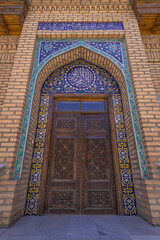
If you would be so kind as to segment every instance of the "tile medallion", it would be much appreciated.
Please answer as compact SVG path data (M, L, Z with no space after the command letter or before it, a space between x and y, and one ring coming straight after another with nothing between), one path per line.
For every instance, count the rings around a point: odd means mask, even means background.
M116 82L108 72L88 63L81 60L77 65L72 64L64 66L65 72L64 76L59 68L53 74L58 78L53 80L53 79L50 75L43 85L41 98L38 122L33 155L33 159L29 184L29 187L25 213L28 215L38 215L38 203L40 187L40 182L42 170L43 156L45 144L45 139L48 111L49 98L50 92L61 93L108 93L112 94L117 141L117 145L119 156L120 171L125 215L134 215L136 211L135 208L135 198L130 164L128 147L126 137L120 91ZM90 40L84 39L83 41L76 39L71 41L69 40L49 40L38 40L37 45L34 67L29 89L27 102L22 130L16 164L14 178L17 179L21 178L24 155L30 117L33 98L37 75L46 63L53 58L65 52L78 47L79 46L83 46L91 51L96 52L107 58L120 68L125 78L133 125L134 130L141 176L144 180L148 178L148 171L141 137L138 119L136 109L131 81L128 68L125 47L123 40ZM81 73L82 79L83 80L79 81L77 72ZM89 79L85 82L85 72ZM74 80L73 75L76 74L77 81ZM63 80L62 82L58 76L63 76ZM55 49L51 48L56 45Z
M40 22L38 26L38 30L49 30L53 31L58 30L56 31L71 30L73 31L78 30L123 30L123 23L121 22L101 22Z
M38 203L40 191L42 170L44 158L45 139L47 126L49 103L50 94L53 93L94 93L111 94L113 103L113 110L115 123L115 127L117 142L117 146L119 162L119 166L121 181L123 200L124 211L124 215L136 215L136 206L134 189L131 168L127 139L126 135L124 118L123 113L123 109L121 99L121 95L120 90L117 83L110 73L103 69L89 63L80 59L60 68L52 73L45 81L42 88L39 113L36 133L33 153L31 171L29 181L28 192L25 211L26 215L38 215Z

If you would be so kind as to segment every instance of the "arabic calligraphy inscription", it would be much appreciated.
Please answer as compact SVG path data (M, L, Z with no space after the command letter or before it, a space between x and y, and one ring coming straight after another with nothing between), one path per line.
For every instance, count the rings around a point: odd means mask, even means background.
M91 86L95 81L95 74L93 70L91 68L82 66L76 66L78 67L69 68L65 76L66 80L70 86L71 86L76 89L85 89Z

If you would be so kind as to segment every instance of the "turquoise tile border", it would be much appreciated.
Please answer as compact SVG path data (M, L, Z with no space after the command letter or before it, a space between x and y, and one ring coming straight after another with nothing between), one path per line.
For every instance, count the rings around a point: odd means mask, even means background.
M110 60L120 68L125 78L127 89L129 103L132 119L133 128L135 136L135 140L137 149L139 165L140 172L142 179L148 179L149 177L144 151L140 130L136 108L134 98L133 90L128 68L125 47L123 40L94 40L91 42L96 42L100 44L102 42L120 42L121 45L123 64L119 61L109 54L102 50L99 50L86 43L92 40L84 39L83 41L77 39L73 40L63 40L63 42L71 41L75 41L76 43L51 54L47 57L39 64L39 59L41 47L41 41L56 42L59 40L50 40L44 39L42 40L38 40L37 45L35 57L35 61L31 80L29 88L28 96L23 124L17 158L14 175L14 179L20 179L21 177L23 165L23 160L24 156L27 137L30 118L31 111L34 92L36 81L37 76L40 71L48 61L57 56L65 52L78 47L83 46L88 49L96 53L98 53Z

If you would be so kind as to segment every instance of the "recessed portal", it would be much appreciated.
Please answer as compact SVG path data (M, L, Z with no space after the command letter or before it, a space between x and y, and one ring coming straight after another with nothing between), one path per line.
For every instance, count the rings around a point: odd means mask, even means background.
M45 81L41 90L40 105L32 159L31 171L30 176L25 211L25 215L39 215L45 212L60 213L116 213L116 199L117 201L117 210L118 214L131 215L136 215L136 206L130 159L124 120L123 109L121 98L121 92L116 81L109 72L99 67L81 59L79 59L58 69L49 75ZM86 82L88 78L94 81L89 81L87 86L80 83ZM111 145L113 150L111 155ZM109 131L109 122L111 131ZM115 177L115 186L114 183L114 175ZM115 195L115 187L116 189L116 198Z
M45 204L45 213L78 213L83 214L87 213L92 214L112 214L116 213L116 198L113 167L110 138L109 116L108 113L107 100L96 101L95 99L92 101L79 101L81 100L73 101L55 101L53 117L51 142L48 173L47 188Z

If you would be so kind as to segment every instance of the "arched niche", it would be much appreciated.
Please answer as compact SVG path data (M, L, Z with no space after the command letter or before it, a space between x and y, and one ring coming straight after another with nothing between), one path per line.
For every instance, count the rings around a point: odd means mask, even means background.
M100 67L107 71L111 74L118 84L121 92L121 96L122 100L124 116L128 141L131 150L130 152L131 162L132 160L132 152L133 150L135 155L135 149L133 149L133 131L132 127L128 97L126 86L125 78L122 72L119 67L110 60L99 54L87 49L84 47L80 47L73 49L53 58L47 62L39 72L36 79L36 83L32 105L32 109L29 129L27 141L32 138L35 133L36 128L36 124L38 116L39 106L40 99L42 86L47 77L55 70L80 58L90 63ZM117 199L120 199L118 204L119 208L118 212L121 213L123 212L122 208L123 208L121 191L117 190ZM118 177L118 165L116 168L118 178L117 181L120 184L120 174ZM115 156L115 166L117 161ZM116 185L118 189L119 187L121 185ZM26 147L27 149L27 144Z

